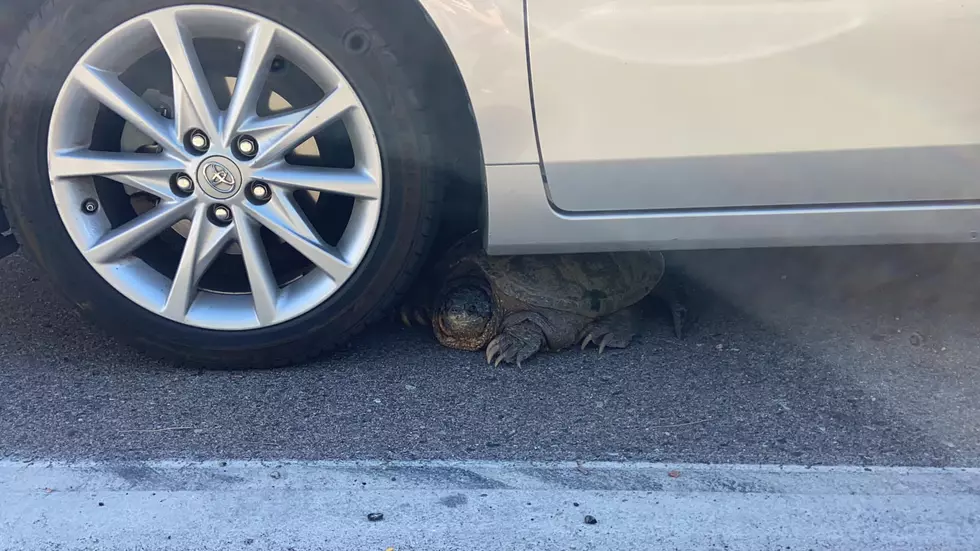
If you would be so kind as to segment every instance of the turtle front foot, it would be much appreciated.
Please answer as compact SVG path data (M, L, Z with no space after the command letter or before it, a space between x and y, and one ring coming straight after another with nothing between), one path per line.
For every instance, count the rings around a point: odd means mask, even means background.
M431 317L428 308L409 302L405 302L399 308L399 315L400 319L405 326L410 328L416 326L427 327L431 325Z
M487 363L498 367L500 363L512 363L521 368L521 364L540 350L545 342L543 334L538 326L526 321L517 325L507 328L488 343L486 350Z
M627 309L615 313L607 317L598 320L586 328L581 334L581 349L585 350L590 344L595 344L598 348L600 354L607 348L624 348L628 346L637 332L638 322L636 312L631 309Z

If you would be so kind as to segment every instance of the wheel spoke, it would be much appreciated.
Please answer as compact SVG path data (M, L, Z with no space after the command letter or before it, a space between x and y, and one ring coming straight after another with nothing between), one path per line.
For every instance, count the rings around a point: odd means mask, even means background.
M309 221L289 194L273 188L272 198L267 204L259 206L247 205L250 215L261 224L277 235L336 281L344 280L355 268L347 262L338 249L322 241L313 229Z
M269 164L282 157L320 130L357 105L357 99L352 89L347 85L341 85L312 108L305 109L302 118L270 140L268 144L260 147L259 153L253 162L257 166Z
M214 139L218 136L217 125L218 109L189 32L182 26L173 11L156 12L150 18L160 42L170 59L174 76L173 82L178 135L182 136L192 127L198 127Z
M93 262L100 263L106 263L118 260L130 254L142 245L188 215L193 205L191 199L181 201L165 202L142 214L118 228L111 230L86 252L86 256Z
M163 313L172 319L183 320L197 292L197 283L233 236L233 229L232 225L220 227L213 225L207 220L206 205L200 204L195 210L191 227L188 233L183 251Z
M281 135L287 130L297 124L313 111L313 107L307 107L292 110L266 117L251 116L243 120L238 129L239 134L249 134L258 140L263 148L271 144L274 139Z
M248 117L255 115L257 102L269 72L274 52L275 26L266 22L258 22L251 27L229 106L226 115L223 138L224 146L229 147L243 121Z
M119 80L117 75L85 64L79 64L72 73L75 80L104 105L137 128L152 140L172 153L184 158L183 149L176 140L172 124L153 109Z
M256 171L253 175L255 179L287 187L293 189L301 189L338 194L368 199L378 199L381 193L380 184L372 177L364 171L353 169L338 169L292 166L281 163Z
M170 188L169 181L172 174L183 169L183 163L164 155L91 151L86 149L77 149L57 152L50 157L49 164L49 172L53 178L63 178L93 176L103 176L162 198L172 199L174 196Z
M272 323L276 316L278 293L278 285L276 281L257 227L248 217L244 211L236 207L234 211L238 240L252 293L256 315L259 322L265 324Z
M180 78L175 69L172 69L172 80L174 84L174 113L173 113L175 124L176 134L182 140L190 130L197 128L202 128L197 114L190 99L184 91L180 84Z

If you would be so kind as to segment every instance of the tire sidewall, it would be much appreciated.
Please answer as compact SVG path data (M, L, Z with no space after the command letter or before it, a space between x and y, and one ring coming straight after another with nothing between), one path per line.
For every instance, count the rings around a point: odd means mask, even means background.
M97 321L128 340L165 354L191 354L191 360L224 364L257 363L255 355L283 347L307 347L318 350L340 342L380 312L408 282L405 272L414 269L440 193L426 171L434 165L425 118L421 114L413 84L398 65L397 44L388 44L366 17L344 2L290 0L288 4L254 0L218 0L203 2L164 0L77 0L48 3L26 33L4 74L3 106L0 112L4 194L4 204L22 244L72 302ZM285 26L325 53L351 83L368 113L380 146L384 178L381 214L374 240L356 272L333 296L303 315L271 327L236 332L199 329L170 321L131 302L100 277L79 252L62 224L50 188L46 160L47 129L57 92L80 56L105 33L125 21L154 9L192 3L204 3L246 10ZM343 37L354 28L369 36L368 50L355 52L345 49ZM282 355L270 352L270 359Z

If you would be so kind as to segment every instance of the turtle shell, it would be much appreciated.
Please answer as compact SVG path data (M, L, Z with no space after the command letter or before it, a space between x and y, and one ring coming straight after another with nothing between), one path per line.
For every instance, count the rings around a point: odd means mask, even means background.
M591 317L605 316L634 304L650 293L662 278L665 269L664 256L658 252L642 251L638 252L505 256L485 257L481 263L496 291L529 305L569 312Z

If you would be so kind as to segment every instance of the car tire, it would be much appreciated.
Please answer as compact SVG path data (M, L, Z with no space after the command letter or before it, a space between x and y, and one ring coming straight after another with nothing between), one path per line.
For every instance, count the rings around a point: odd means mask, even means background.
M402 59L412 59L410 33L390 33L391 23L380 25L376 11L360 9L357 2L326 0L208 0L208 4L240 9L277 23L309 42L338 68L357 93L375 131L383 172L380 214L371 243L353 274L326 300L302 314L274 325L242 330L217 330L175 322L139 305L111 285L84 256L61 221L49 178L47 154L48 131L56 98L78 59L106 33L132 18L156 9L188 4L187 0L58 0L45 3L19 39L0 81L0 176L3 206L27 255L43 269L57 288L89 318L121 339L153 354L206 367L229 368L273 367L298 362L338 346L385 313L412 282L429 249L437 224L442 191L438 177L433 118L418 72ZM360 37L352 45L351 32Z

